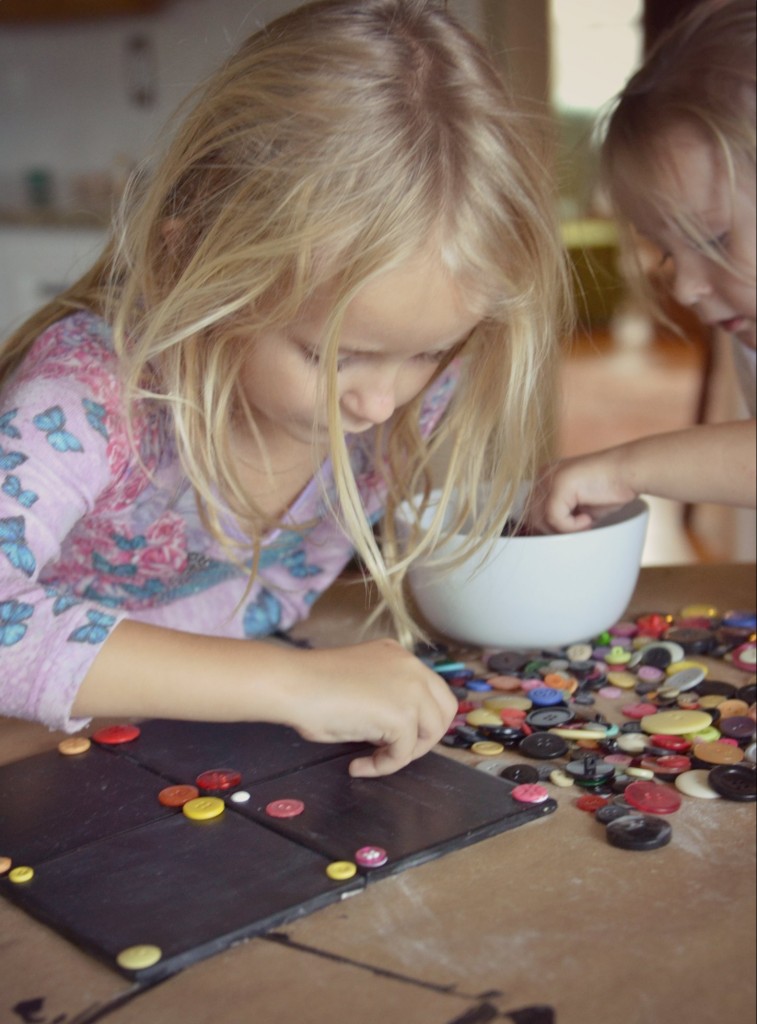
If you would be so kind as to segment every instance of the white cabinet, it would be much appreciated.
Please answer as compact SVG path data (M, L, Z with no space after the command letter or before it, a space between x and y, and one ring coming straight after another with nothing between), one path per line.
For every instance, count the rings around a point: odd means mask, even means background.
M106 240L106 232L98 228L0 225L0 344L14 328L39 307L82 274L98 255Z

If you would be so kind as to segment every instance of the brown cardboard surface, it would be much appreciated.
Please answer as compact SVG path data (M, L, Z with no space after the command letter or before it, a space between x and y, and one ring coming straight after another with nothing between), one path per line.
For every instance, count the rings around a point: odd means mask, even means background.
M513 1019L512 1012L542 1004L553 1007L555 1024L655 1024L667 1022L751 1024L755 1018L755 804L687 799L671 820L672 844L656 852L632 853L612 848L592 816L576 809L573 790L552 790L560 805L557 814L370 885L363 893L194 966L152 990L136 994L125 981L4 901L0 902L0 1023L22 1021L17 1004L44 998L36 1017L40 1024L84 1024L98 1019L120 1024L184 1024L303 1021L313 1024L408 1022L420 1024L474 1024ZM693 566L644 570L631 606L634 611L678 611L684 604L708 602L723 609L755 607L754 566ZM335 587L297 632L321 644L354 639L365 609L361 588ZM0 760L9 761L54 746L59 737L38 726L0 720ZM720 661L716 677L744 681L747 677ZM472 754L455 752L455 756L475 763ZM599 709L618 714L609 701Z

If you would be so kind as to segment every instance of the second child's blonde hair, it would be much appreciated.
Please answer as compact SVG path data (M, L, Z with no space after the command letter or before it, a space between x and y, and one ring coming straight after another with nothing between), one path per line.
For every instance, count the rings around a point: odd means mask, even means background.
M12 370L40 330L75 308L93 308L110 320L130 402L157 402L171 413L180 457L210 528L223 541L222 509L229 505L249 535L253 568L265 533L272 525L246 494L231 457L232 426L241 419L255 433L255 415L239 386L241 368L258 333L292 323L305 302L328 284L335 304L322 361L339 516L404 638L419 634L403 597L403 578L409 562L468 521L471 550L500 534L520 484L533 476L551 423L556 347L567 320L570 289L541 137L518 111L482 45L433 0L323 0L304 5L252 36L188 102L184 120L161 158L127 195L116 237L91 272L22 327L3 352L6 373ZM422 395L400 411L377 437L376 463L389 488L383 545L378 543L361 504L341 427L334 378L339 326L347 305L365 284L436 246L452 279L482 308L482 323L462 348L463 377L450 408L431 440L422 439L417 426ZM399 552L392 524L399 503L428 489L430 461L443 449L449 452L441 506L427 533L418 531L408 551Z
M607 121L599 169L612 205L620 215L621 236L636 286L654 306L658 305L634 256L639 249L629 224L638 210L655 210L663 222L674 224L697 247L707 249L718 263L728 264L727 254L712 248L706 229L678 208L669 189L658 187L669 178L671 149L667 141L670 132L685 127L710 148L714 158L727 174L733 189L739 172L755 177L755 137L757 34L757 9L753 0L704 0L660 38L637 73L632 76L618 97Z

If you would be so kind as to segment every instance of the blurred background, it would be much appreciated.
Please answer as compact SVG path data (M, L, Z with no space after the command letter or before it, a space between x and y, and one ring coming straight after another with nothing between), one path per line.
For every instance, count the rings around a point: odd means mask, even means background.
M0 0L0 340L31 311L84 270L104 241L109 215L133 167L144 157L181 99L251 32L298 4L298 0ZM595 121L640 62L648 45L697 0L448 0L448 6L492 47L503 70L529 109L552 120L564 239L575 271L579 326L575 336L565 339L561 362L558 455L573 455L645 434L745 415L724 339L703 331L680 309L669 310L681 334L652 323L628 296L618 258L615 227L596 189ZM755 557L755 513L654 500L644 564L677 564L702 561L753 561Z

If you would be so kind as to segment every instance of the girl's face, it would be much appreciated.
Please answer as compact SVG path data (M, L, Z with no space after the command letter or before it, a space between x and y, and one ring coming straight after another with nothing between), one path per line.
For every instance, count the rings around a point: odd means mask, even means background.
M656 183L669 205L681 218L681 223L697 224L705 243L699 245L679 226L643 214L633 218L636 226L660 248L672 272L671 291L678 302L692 309L705 324L722 328L750 347L755 348L755 272L756 260L755 181L753 172L739 166L733 186L726 170L713 148L690 128L681 126L667 132L662 142L670 172L664 181Z
M342 421L346 433L361 433L389 420L394 412L417 396L430 381L441 360L473 331L482 316L437 258L418 258L368 284L347 307L339 348L338 392ZM303 308L300 318L289 327L264 333L254 341L242 373L242 384L264 439L273 450L321 441L325 449L328 439L327 413L319 381L318 365L323 353L326 325L331 309L327 291Z

